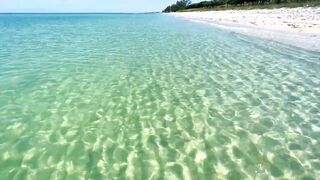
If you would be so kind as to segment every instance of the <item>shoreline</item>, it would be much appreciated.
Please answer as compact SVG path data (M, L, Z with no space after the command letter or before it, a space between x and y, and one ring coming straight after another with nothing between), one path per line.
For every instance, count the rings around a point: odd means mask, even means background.
M320 7L303 8L291 8L269 9L239 10L214 11L198 12L183 12L171 13L167 14L177 17L200 23L208 24L213 26L249 36L275 41L308 50L320 52Z

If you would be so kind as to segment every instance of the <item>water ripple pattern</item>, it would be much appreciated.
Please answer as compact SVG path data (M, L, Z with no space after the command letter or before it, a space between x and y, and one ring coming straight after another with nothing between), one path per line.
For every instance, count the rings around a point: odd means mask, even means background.
M246 37L204 25L185 21L159 14L73 14L69 15L37 14L1 14L0 20L0 179L151 179L280 179L318 179L320 175L320 53L307 51L273 42Z

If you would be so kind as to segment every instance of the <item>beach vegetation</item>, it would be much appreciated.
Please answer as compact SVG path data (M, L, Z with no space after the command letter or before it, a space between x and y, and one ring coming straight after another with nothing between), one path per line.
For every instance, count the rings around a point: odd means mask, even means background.
M163 10L163 12L177 12L177 11L185 9L187 7L192 4L191 0L182 0L178 1L174 4L170 5Z
M241 9L267 9L287 7L288 8L300 7L309 6L320 6L320 0L218 0L204 1L196 3L191 3L191 1L189 0L180 0L182 1L178 1L174 4L167 7L167 8L162 11L166 13L171 12L199 11L218 10Z

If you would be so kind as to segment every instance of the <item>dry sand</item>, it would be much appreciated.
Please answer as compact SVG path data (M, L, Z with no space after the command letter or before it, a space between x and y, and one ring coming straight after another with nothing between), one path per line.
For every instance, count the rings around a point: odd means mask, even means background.
M170 13L169 15L185 18L193 21L210 24L220 28L224 28L234 32L280 42L306 49L316 51L320 51L320 7L312 8L301 7L301 8L264 9L248 10L234 10L218 11Z

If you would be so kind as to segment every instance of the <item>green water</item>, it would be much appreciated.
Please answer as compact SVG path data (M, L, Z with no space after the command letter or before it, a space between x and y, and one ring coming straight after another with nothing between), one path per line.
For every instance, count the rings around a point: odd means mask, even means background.
M2 14L0 18L0 175L1 179L136 179L201 179L318 179L320 175L320 53L307 51L269 41L265 41L239 35L222 30L160 14L118 14L50 15Z

